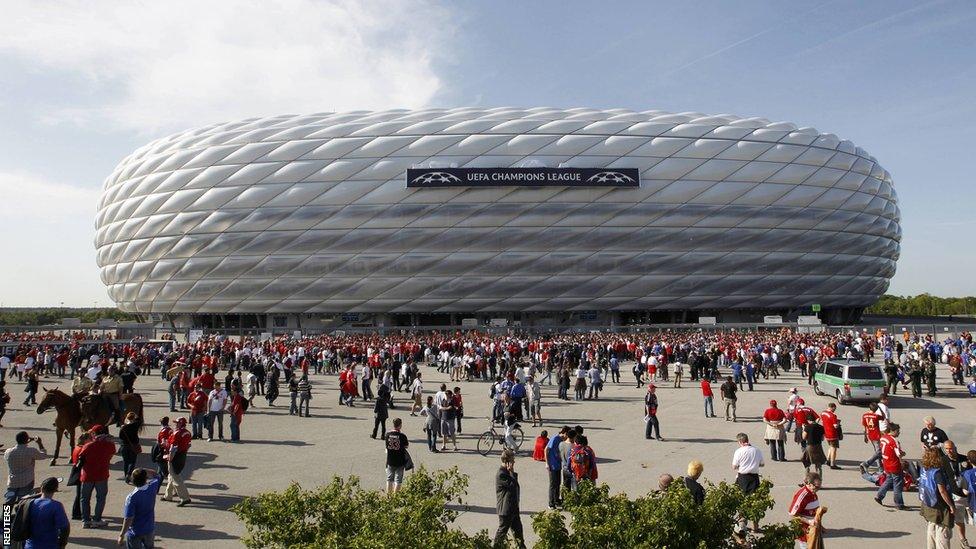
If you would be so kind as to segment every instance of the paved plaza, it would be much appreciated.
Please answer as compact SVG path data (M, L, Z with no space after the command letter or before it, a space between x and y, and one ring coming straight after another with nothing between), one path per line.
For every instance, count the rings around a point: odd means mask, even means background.
M188 460L192 504L182 509L160 500L156 510L158 547L180 547L206 542L212 547L239 546L244 527L228 509L244 496L281 489L294 480L309 489L328 482L332 476L359 475L368 489L385 486L383 443L370 438L372 405L363 403L351 408L339 405L335 376L313 375L312 418L289 417L287 392L272 409L259 396L242 423L243 444L194 441ZM550 435L562 425L582 425L598 457L600 482L608 483L613 491L637 495L656 487L659 474L683 475L689 459L698 459L704 463L703 481L733 481L730 462L737 432L745 432L762 447L768 461L763 474L775 483L776 507L767 514L767 520L785 521L787 504L803 474L797 445L788 442L788 463L771 462L762 439L761 414L772 398L784 405L789 387L797 386L806 403L820 412L832 399L816 396L796 372L759 383L753 392L740 392L737 424L723 420L721 403L716 402L717 419L704 419L699 384L686 380L681 389L658 383L663 442L643 439L643 389L634 388L629 364L623 364L621 384L607 383L599 401L557 401L555 386L543 386L543 412ZM841 471L826 470L820 502L830 508L825 520L828 547L923 547L925 523L918 511L917 494L906 493L907 512L879 506L872 500L874 488L860 477L856 464L870 453L859 435L862 406L839 406L838 413L847 434L839 452ZM490 405L487 382L461 382L466 414L457 452L429 454L422 429L424 418L409 417L402 392L396 395L398 405L390 416L403 418L414 462L429 468L447 468L455 464L470 477L469 509L460 516L457 525L468 531L496 528L494 474L499 462L498 449L485 458L475 451L477 436L486 429ZM976 424L972 420L973 402L962 387L953 387L947 375L940 379L939 399L912 399L907 390L890 399L893 420L903 426L902 444L911 459L920 458L918 435L924 415L934 415L963 453L976 446ZM540 429L524 424L527 439L516 465L522 488L522 508L530 545L534 540L530 514L547 508L547 479L544 463L531 460L531 446ZM72 522L71 545L98 547L115 547L123 498L132 489L121 482L121 460L114 465L105 517L111 525L103 530L82 530L80 522ZM4 420L4 445L11 447L15 432L23 428L40 437L53 453L53 412L39 415L21 404L23 384L15 381L6 387L14 399ZM140 378L136 386L146 402L143 448L147 453L160 416L169 414L164 381L155 375ZM423 367L427 395L449 377L433 368ZM68 475L67 459L62 458L56 468L39 462L36 477ZM44 379L41 386L68 389L68 380ZM73 488L64 488L57 498L70 507ZM148 454L142 454L139 465L149 467Z

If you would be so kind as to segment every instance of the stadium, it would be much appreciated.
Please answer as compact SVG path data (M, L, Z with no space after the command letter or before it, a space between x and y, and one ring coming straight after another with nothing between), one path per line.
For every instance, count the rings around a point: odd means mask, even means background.
M124 310L199 326L252 327L307 328L317 322L388 326L484 325L490 322L541 325L574 322L597 325L662 322L747 321L777 314L788 320L816 311L828 323L851 323L887 289L899 256L900 214L890 175L872 156L850 142L812 128L758 118L650 111L532 108L463 109L332 113L251 119L194 129L153 141L122 160L105 182L95 222L97 262L111 298Z

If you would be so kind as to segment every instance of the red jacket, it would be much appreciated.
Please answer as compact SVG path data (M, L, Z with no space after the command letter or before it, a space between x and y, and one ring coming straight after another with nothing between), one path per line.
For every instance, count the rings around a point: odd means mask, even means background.
M115 445L107 439L107 435L102 435L97 437L92 441L85 445L79 454L79 457L84 459L80 476L81 482L97 482L109 480L109 468L110 462L116 451Z
M187 453L191 445L192 435L186 428L180 428L172 433L169 438L169 445L171 454L172 456L173 451Z
M207 394L201 391L194 390L187 398L187 402L193 415L206 413L206 409L208 400Z

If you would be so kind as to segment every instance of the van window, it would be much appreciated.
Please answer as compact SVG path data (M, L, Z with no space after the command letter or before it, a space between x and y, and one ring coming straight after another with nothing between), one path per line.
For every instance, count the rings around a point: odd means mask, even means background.
M826 375L834 377L843 377L842 367L839 365L831 363L827 363L826 368Z
M848 374L849 378L853 380L883 380L883 374L881 368L877 366L859 366L857 367L849 367Z

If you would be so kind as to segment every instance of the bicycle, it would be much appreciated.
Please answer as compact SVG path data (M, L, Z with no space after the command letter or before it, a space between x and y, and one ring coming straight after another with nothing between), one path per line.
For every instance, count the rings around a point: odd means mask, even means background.
M510 432L513 442L512 447L506 442L505 437L504 430L499 434L494 421L490 420L490 429L484 432L479 438L477 445L478 452L484 456L488 455L492 450L496 442L499 442L503 448L508 447L517 452L520 448L524 441L524 433L520 425L516 423L511 427Z

